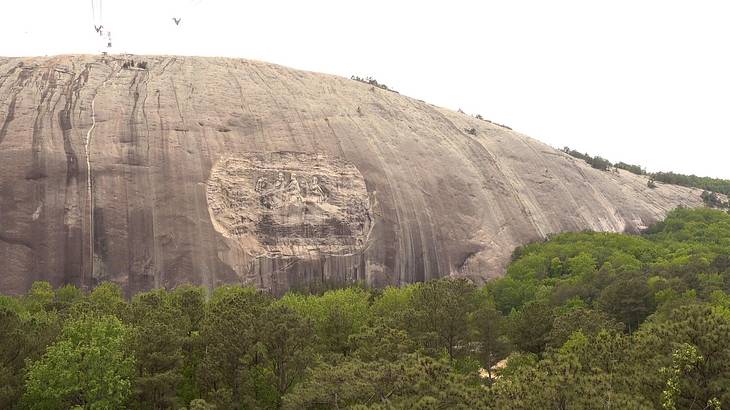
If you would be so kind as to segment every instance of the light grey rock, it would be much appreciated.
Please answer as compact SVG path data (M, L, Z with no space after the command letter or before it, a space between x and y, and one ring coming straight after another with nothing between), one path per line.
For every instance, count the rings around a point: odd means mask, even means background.
M613 232L635 231L656 221L676 206L702 206L699 190L661 184L655 189L647 188L647 178L620 171L603 172L535 140L505 128L345 78L290 69L256 61L217 58L134 56L62 56L45 58L0 58L0 262L0 292L22 293L36 280L82 285L85 289L107 280L122 284L129 294L156 287L171 287L188 282L212 287L228 283L248 283L280 293L289 288L330 281L342 283L360 281L376 286L395 285L450 275L465 275L481 281L501 274L514 248L556 232L588 229ZM122 68L128 60L147 62L147 69Z

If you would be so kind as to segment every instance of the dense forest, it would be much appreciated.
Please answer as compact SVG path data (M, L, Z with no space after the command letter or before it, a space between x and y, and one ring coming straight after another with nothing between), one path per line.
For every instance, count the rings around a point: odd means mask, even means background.
M0 408L43 409L71 408L208 409L254 408L317 409L453 409L591 409L730 409L730 215L719 211L678 209L640 236L592 232L568 233L517 249L505 276L479 287L464 279L443 279L398 288L368 289L358 286L312 294L290 293L278 299L252 288L231 286L208 292L203 288L188 286L139 294L127 302L116 285L105 283L87 294L70 285L54 290L48 283L36 282L25 296L0 298Z

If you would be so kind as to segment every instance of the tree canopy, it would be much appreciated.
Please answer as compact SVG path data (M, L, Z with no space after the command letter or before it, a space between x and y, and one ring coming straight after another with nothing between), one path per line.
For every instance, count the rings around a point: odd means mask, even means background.
M0 296L0 408L39 409L72 408L241 409L403 408L522 409L547 408L730 409L730 215L720 211L677 209L641 235L586 232L561 234L517 249L505 275L481 286L462 278L445 278L398 288L372 289L357 287L329 290L320 294L290 293L278 298L250 287L227 286L212 290L191 286L145 292L125 301L119 286L107 282L87 294L69 285L56 289L44 282L36 282L24 296Z

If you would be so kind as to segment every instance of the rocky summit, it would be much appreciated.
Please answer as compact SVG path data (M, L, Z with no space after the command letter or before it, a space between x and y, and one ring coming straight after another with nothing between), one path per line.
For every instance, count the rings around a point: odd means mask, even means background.
M425 103L364 82L249 60L193 57L112 55L0 59L0 293L22 293L38 280L90 288L106 280L121 284L129 295L148 289L190 283L213 287L229 283L247 283L279 294L290 288L359 282L374 286L397 285L450 275L484 280L502 273L515 247L563 231L587 230L634 232L658 220L676 206L702 207L701 190L663 184L649 189L646 178L622 170L600 171L558 150L499 125Z

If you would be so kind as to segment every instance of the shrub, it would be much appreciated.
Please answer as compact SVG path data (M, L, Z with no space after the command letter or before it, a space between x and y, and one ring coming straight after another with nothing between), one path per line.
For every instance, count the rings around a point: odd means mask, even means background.
M647 173L646 172L641 166L629 164L623 162L619 162L613 165L616 166L614 167L628 171L637 175L644 175Z
M702 192L701 197L706 206L713 208L730 208L730 202L724 202L717 193L706 190Z
M612 163L604 158L597 156L593 157L586 153L586 154L581 153L566 146L563 149L564 152L576 158L583 160L594 168L605 171L609 170L612 165Z
M350 77L353 80L367 84L387 91L398 92L396 91L391 89L386 85L379 82L374 78L369 76L364 78L354 75Z
M709 191L730 195L730 180L705 177L701 177L694 175L686 175L669 172L658 172L652 175L656 181L689 187L700 188Z
M595 156L589 161L588 162L592 167L601 170L605 171L609 170L612 165L612 163L606 159L599 156Z

